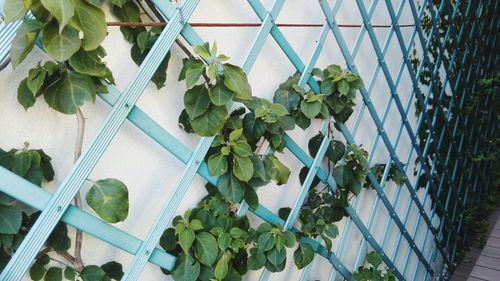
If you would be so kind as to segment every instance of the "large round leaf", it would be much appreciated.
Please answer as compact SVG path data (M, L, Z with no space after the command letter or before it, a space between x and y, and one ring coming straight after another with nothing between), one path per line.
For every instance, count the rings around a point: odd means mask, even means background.
M56 18L59 23L59 29L62 30L67 24L69 20L73 17L75 10L75 0L41 0L42 5ZM76 1L79 2L85 2L83 1Z
M3 8L4 14L4 18L5 22L13 22L22 18L26 13L26 8L24 4L25 0L8 0L4 2Z
M209 93L210 99L214 105L220 106L225 105L226 105L232 100L233 94L223 83L217 83L217 84L209 89Z
M205 113L198 117L194 119L190 120L193 129L198 135L205 136L213 136L217 134L223 127L228 116L227 110L225 106L211 106Z
M97 48L104 40L106 36L107 32L107 26L104 12L99 8L85 1L76 1L75 10L76 13L75 20L78 26L84 34L83 38L82 47L86 50L93 50ZM68 1L66 0L59 0L62 1Z
M301 244L299 246L294 253L294 260L295 264L299 270L311 263L314 257L314 252L312 248L309 244Z
M244 184L237 179L231 172L229 172L219 178L219 191L225 198L234 203L240 202L243 198L245 194L245 189Z
M195 254L199 261L203 264L208 266L212 266L215 261L216 261L218 253L218 245L216 240L213 235L207 232L201 232L196 235L195 242Z
M11 46L11 54L10 56L13 67L15 67L21 63L32 50L35 44L38 35L43 26L41 22L37 20L25 20L22 24L18 30L14 39Z
M83 270L81 274L83 281L99 281L103 280L106 276L106 274L104 270L99 267L95 265L89 265L91 266L86 266Z
M179 281L188 281L197 280L200 273L200 263L198 262L192 257L188 254L183 254L176 260L176 264L174 269L172 272L172 276L174 280Z
M220 153L216 153L216 154L210 156L208 160L208 168L210 172L213 176L218 176L224 174L227 170L227 165L228 167L226 156Z
M20 229L22 221L22 212L18 207L14 206L0 206L0 234L17 234Z
M44 97L49 106L62 113L67 114L75 114L78 108L82 106L85 101L93 101L95 97L92 85L92 82L88 76L83 75L73 72L64 72L58 80L47 88L44 93Z
M247 77L241 68L237 66L229 64L224 64L222 65L224 72L224 85L229 89L235 93L234 99L237 101L243 101L241 102L247 101L252 99L252 93L251 88L249 83Z
M191 89L187 90L184 96L184 103L186 111L191 119L195 119L207 111L210 105L210 100L207 88L203 85L197 85Z
M233 162L234 160L233 167L233 172L236 177L240 180L246 182L247 182L252 178L254 171L253 163L252 162L250 158L251 157L243 157L236 155L234 155Z
M44 26L42 33L42 41L45 51L54 59L58 61L63 61L67 60L74 54L79 50L82 43L79 37L77 30L69 26L64 27L64 29L59 33L58 25L56 21L52 21Z
M103 219L108 222L113 223L119 222L125 220L128 215L129 204L127 187L121 181L114 179L104 179L96 182L89 191L86 196L86 200L90 207Z

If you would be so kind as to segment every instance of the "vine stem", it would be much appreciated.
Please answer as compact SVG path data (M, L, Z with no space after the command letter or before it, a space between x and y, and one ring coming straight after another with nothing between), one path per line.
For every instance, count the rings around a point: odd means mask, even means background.
M74 162L77 161L81 154L85 129L85 119L82 111L78 108L76 113L78 125L77 136L74 153ZM84 266L81 254L83 239L83 234L81 230L77 229L75 238L74 260L73 264L76 270L80 272L82 271ZM74 198L75 206L81 209L82 207L82 200L80 191L78 191Z

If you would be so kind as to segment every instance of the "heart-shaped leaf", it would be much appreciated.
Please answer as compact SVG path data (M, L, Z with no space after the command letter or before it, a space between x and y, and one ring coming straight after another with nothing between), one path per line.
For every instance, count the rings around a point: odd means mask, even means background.
M113 223L119 222L125 220L128 215L129 206L128 193L127 187L120 181L116 179L104 179L96 182L89 191L86 196L86 200L90 207L103 219L108 222Z
M58 111L65 114L75 114L78 108L82 106L87 101L94 101L95 97L95 93L93 89L92 82L88 76L76 73L77 72L64 72L59 79L48 87L44 92L44 98L48 105Z
M54 60L59 61L63 61L67 60L74 54L79 50L82 43L79 37L77 30L69 26L64 27L62 31L59 33L58 25L56 21L52 21L44 26L42 33L42 40L43 46L45 50Z

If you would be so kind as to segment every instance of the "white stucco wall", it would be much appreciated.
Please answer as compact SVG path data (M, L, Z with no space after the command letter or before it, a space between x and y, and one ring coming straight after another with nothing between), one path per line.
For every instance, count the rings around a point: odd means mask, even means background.
M127 184L130 194L130 215L125 222L117 224L118 227L140 238L144 238L173 187L179 179L184 167L181 162L168 153L129 123L125 123L89 177L93 180L112 177L118 178ZM32 148L42 148L52 157L56 175L56 179L45 187L53 192L68 173L72 165L74 144L76 135L76 117L61 114L49 109L43 99L38 99L34 107L25 112L16 99L17 84L27 76L27 71L39 61L48 58L37 48L20 67L14 70L10 66L0 74L0 148L22 147L24 141L29 141ZM174 45L168 72L167 86L159 91L151 83L138 101L138 105L159 124L193 150L200 138L184 133L177 125L177 119L183 104L184 83L176 81L184 54ZM254 95L271 99L276 87L296 71L270 35L249 76ZM195 28L202 38L210 42L217 41L219 52L229 55L233 64L242 64L259 29L255 27L243 28ZM260 21L246 1L202 0L189 22L236 22L255 23ZM123 40L118 28L111 26L104 46L108 53L106 60L116 79L118 90L124 90L138 68L129 57L130 46ZM273 211L286 206L291 206L299 192L298 173L302 165L289 153L278 156L292 169L289 184L277 187L272 184L258 190L260 203ZM323 13L316 1L304 0L288 0L277 19L277 23L324 23ZM85 236L83 255L86 264L101 264L113 259L122 262L125 268L133 257L90 236ZM306 28L284 27L280 29L304 62L308 62L321 28ZM84 146L91 142L111 108L98 98L95 104L87 104L82 108L87 121ZM377 61L370 40L366 34L355 62L367 87ZM316 66L321 68L333 63L346 65L334 37L330 32ZM366 110L355 138L368 151L377 132L369 114ZM389 89L380 70L372 94L372 99L380 117L390 94ZM178 213L194 206L205 193L203 179L197 175L184 199ZM349 242L343 255L343 262L348 268L352 269L362 237L357 228L353 227L349 234ZM344 1L336 19L338 23L361 24L361 18L354 1ZM377 195L373 191L363 191L359 200L357 211L366 225ZM402 57L395 35L389 45L386 61L394 78L399 69ZM327 280L331 267L325 259L320 257L316 258L309 280ZM297 280L300 274L293 264L293 252L289 251L286 270L272 275L271 280ZM372 230L376 239L380 241L388 216L384 206L379 203ZM401 118L393 102L385 127L390 139L394 140L400 124ZM307 151L308 139L317 132L321 123L317 120L306 133L299 128L289 134ZM171 280L156 267L148 264L139 280ZM380 1L371 23L376 24L389 24L390 20L384 2ZM407 101L412 86L406 69L398 88L403 104ZM405 163L410 146L408 135L404 129L397 151L400 160ZM379 139L371 164L387 162L388 151ZM393 223L384 246L388 254L392 254L399 231ZM351 50L360 28L342 28L342 32ZM403 188L396 210L402 219L409 199L407 189ZM401 269L405 259L407 244L403 238L396 262ZM418 212L414 205L407 223L408 230L413 230ZM413 23L410 10L407 4L401 18L400 23ZM398 189L392 182L384 188L390 200ZM416 263L416 255L411 256L406 276L410 278ZM376 29L380 44L385 41L389 29ZM420 222L417 239L419 246L425 232L425 224ZM250 272L244 279L257 280L261 272ZM412 179L415 153L409 163L408 176ZM424 254L428 257L433 245L433 241L428 241ZM411 29L403 28L405 40L410 39ZM413 108L409 116L410 124L416 124ZM357 115L353 114L347 125L351 127ZM337 225L342 233L346 219ZM264 5L269 9L273 1L265 0ZM340 237L334 240L334 249L339 245ZM416 280L423 280L423 275L418 273ZM82 191L88 190L89 186L84 185ZM430 199L425 208L430 209ZM395 6L401 1L393 0ZM337 132L336 137L343 139ZM364 1L368 5L373 1ZM361 261L365 254L363 249Z

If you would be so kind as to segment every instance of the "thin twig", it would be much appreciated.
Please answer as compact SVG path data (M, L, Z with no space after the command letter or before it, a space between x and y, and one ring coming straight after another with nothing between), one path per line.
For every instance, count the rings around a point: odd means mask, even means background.
M76 141L74 155L74 161L75 163L81 155L82 148L85 129L85 119L81 110L79 108L76 113L78 124L77 139ZM77 229L75 237L74 262L74 266L77 271L82 271L84 266L81 254L82 249L83 235L82 231L79 229ZM76 207L81 208L83 206L82 202L81 193L78 191L74 199Z
M73 267L73 265L65 262L54 257L49 256L49 259L53 261L57 262L67 267ZM79 272L81 272L80 270Z

